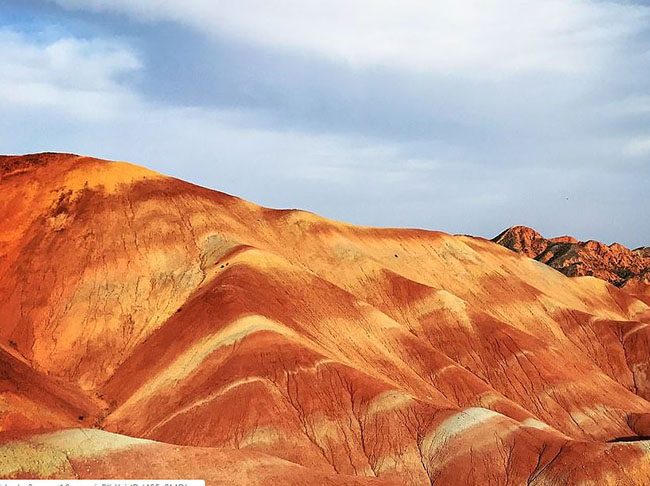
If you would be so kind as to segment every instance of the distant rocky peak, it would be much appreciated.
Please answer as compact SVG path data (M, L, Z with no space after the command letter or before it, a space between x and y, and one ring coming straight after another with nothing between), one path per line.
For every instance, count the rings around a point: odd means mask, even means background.
M644 284L650 284L650 248L643 247L632 250L616 242L610 245L594 240L583 242L567 235L548 239L533 229L525 226L514 226L502 232L492 240L500 245L544 263L569 276L593 276L607 281L617 286L622 287L631 282L637 281Z

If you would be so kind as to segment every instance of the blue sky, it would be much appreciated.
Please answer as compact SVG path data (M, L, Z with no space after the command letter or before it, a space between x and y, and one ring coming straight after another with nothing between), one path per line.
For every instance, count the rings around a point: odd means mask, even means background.
M591 0L329 0L241 0L230 2L207 0L0 0L0 152L64 151L130 161L272 207L300 207L332 218L368 225L417 227L491 237L512 224L531 225L547 236L566 234L635 246L650 245L650 6L635 2Z

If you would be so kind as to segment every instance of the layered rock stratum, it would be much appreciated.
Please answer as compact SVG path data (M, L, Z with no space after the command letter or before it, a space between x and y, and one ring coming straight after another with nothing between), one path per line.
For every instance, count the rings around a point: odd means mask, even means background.
M4 478L205 478L209 484L424 485L637 485L650 483L650 309L650 296L640 282L631 292L594 277L570 278L544 264L484 239L418 230L358 227L297 210L273 210L128 164L62 154L0 158L0 476Z
M619 287L627 286L636 287L650 285L650 247L640 247L632 250L620 244L616 243L609 245L593 240L582 242L571 236L564 236L547 239L531 228L524 226L513 226L495 237L493 241L513 250L546 264L568 276L594 276L607 281Z

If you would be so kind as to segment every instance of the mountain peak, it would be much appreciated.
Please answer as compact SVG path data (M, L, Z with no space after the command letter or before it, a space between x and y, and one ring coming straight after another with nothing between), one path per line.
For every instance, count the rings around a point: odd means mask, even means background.
M24 155L0 155L0 176L24 171L34 167L41 166L47 164L60 162L80 157L77 155L69 153L49 152L36 153Z
M535 230L529 227L521 225L515 225L505 230L494 238L492 241L532 258L539 254L545 247L546 241L542 235Z
M492 241L512 250L542 262L569 276L593 276L607 281L617 286L622 287L632 280L650 284L650 252L644 247L632 250L618 243L614 243L610 245L594 240L583 242L571 236L567 235L548 239L533 229L525 226L514 226L497 235Z

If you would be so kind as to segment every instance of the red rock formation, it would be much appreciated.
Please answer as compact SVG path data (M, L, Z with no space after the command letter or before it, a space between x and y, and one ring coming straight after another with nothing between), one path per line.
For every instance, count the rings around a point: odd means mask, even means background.
M650 443L642 440L649 432L650 397L650 306L641 293L626 292L597 279L574 279L483 239L416 230L362 228L322 218L307 212L272 210L127 164L74 156L44 155L0 159L0 352L0 477L204 477L212 484L297 484L486 485L525 484L532 486L579 484L636 485L650 482ZM539 244L540 237L530 233L523 248Z
M650 284L650 248L644 247L631 250L617 243L608 246L596 241L581 242L570 236L564 236L547 239L532 229L524 226L515 226L506 230L492 240L512 250L542 262L569 276L593 276L607 281L619 287L636 282Z
M576 244L580 241L573 237L568 235L557 237L551 238L548 240L552 242L565 243Z

